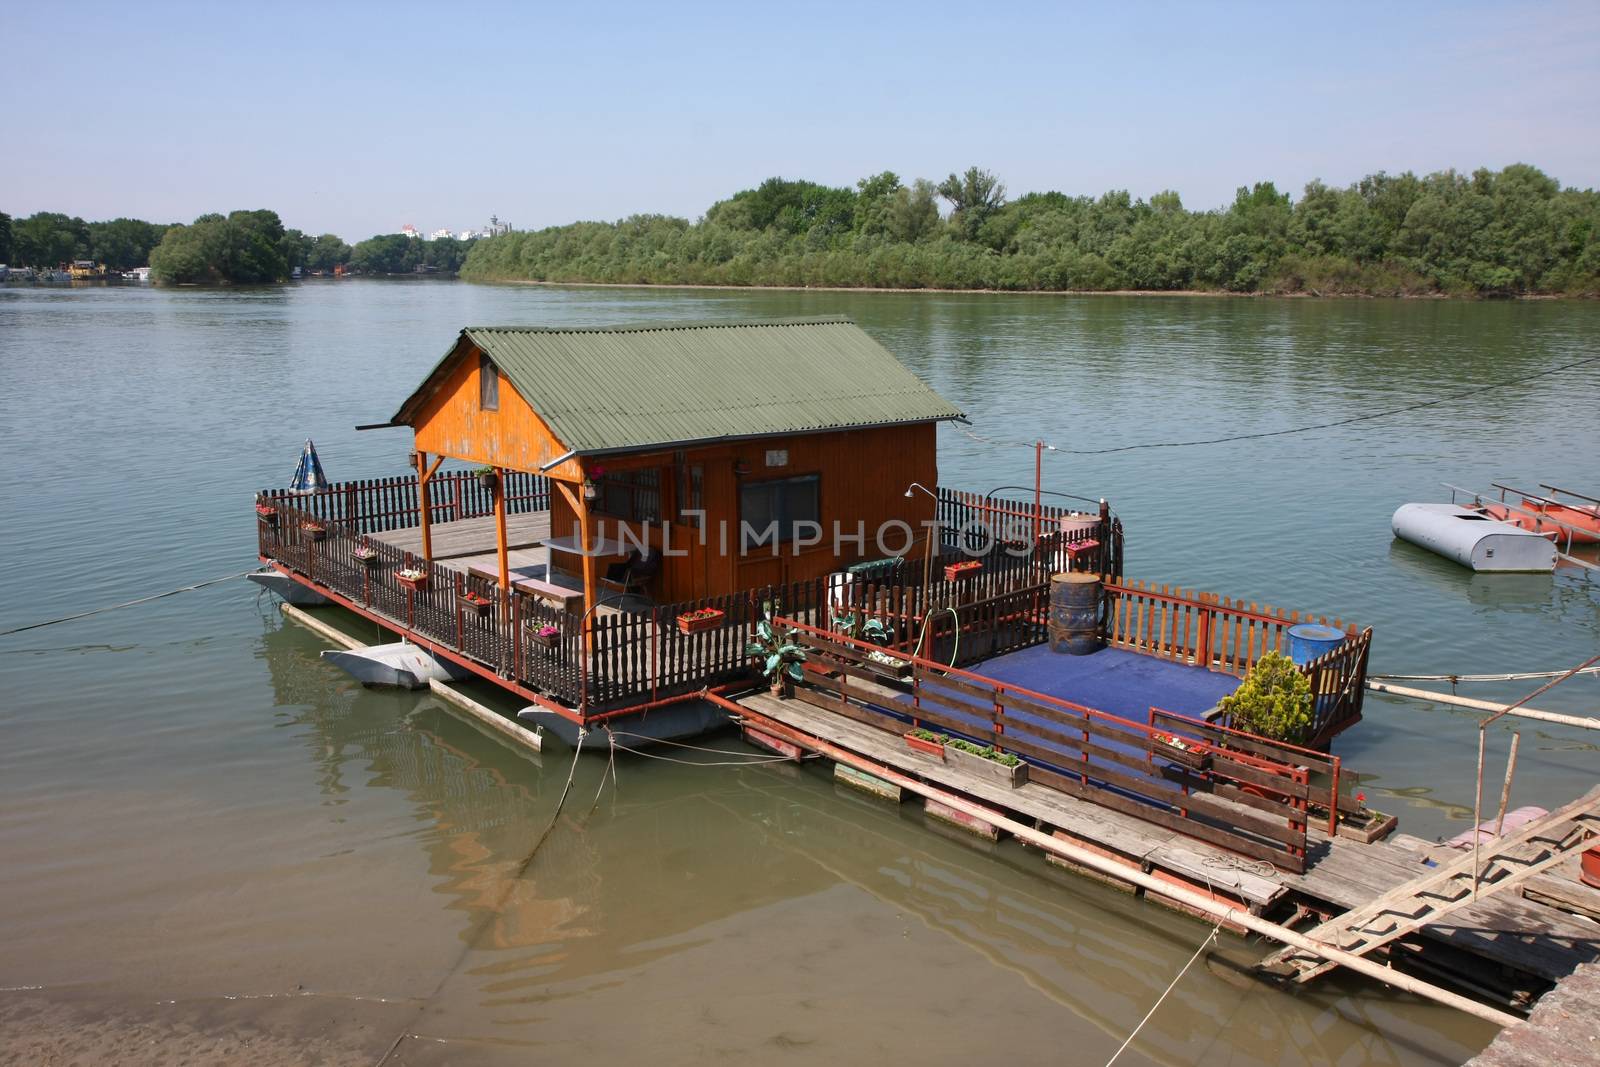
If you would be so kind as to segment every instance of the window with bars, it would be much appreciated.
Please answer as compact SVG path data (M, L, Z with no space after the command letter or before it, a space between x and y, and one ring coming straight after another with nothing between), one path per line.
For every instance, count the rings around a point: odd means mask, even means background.
M606 514L625 521L654 522L660 518L660 471L655 468L642 468L633 470L608 472L597 480L597 509Z

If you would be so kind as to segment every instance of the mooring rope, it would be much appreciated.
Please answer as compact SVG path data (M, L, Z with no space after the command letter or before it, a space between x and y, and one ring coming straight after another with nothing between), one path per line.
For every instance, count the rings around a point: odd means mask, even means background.
M1222 923L1220 919L1217 923L1150 1009L1107 1062L1105 1067L1111 1067L1125 1050L1131 1045L1141 1030L1175 988L1190 968L1208 947L1216 941Z
M407 1037L416 1036L411 1033L411 1024L417 1021L474 949L478 936L487 924L498 917L504 904L531 867L538 853L556 826L573 784L583 744L588 732L580 729L568 778L549 822L514 874L506 880L500 896L493 907L485 911L473 928L451 967L441 977L431 992L419 1002L413 1015L374 1067L384 1067Z
M1526 375L1494 382L1461 392L1385 410L1340 419L1277 430L1230 435L1213 438L1152 442L1093 449L1078 449L1031 441L1016 441L984 437L959 424L952 424L957 431L982 444L999 446L1032 448L1042 443L1045 451L1071 455L1102 455L1137 450L1201 446L1292 435L1343 426L1421 410L1503 388L1525 383L1565 372L1600 360L1600 356L1593 356Z
M1369 674L1368 678L1372 680L1403 681L1449 681L1452 685L1462 682L1492 682L1526 680L1555 677L1567 674L1565 670L1492 674ZM1571 672L1575 674L1600 674L1600 665Z
M245 571L152 595L75 614L0 631L0 637L77 620L123 608L146 603L186 592L200 589L255 573L258 567Z

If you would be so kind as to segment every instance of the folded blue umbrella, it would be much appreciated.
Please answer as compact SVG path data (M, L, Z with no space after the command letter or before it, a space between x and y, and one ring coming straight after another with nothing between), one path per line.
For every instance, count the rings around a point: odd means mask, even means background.
M308 438L302 451L297 468L289 487L294 493L310 493L327 489L329 485L312 441Z

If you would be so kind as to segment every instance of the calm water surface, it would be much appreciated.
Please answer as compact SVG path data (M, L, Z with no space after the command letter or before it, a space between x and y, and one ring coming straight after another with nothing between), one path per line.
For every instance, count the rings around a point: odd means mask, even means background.
M427 696L365 692L316 659L320 646L241 580L0 642L0 996L215 1030L248 1027L374 1063L404 1034L389 1063L662 1062L967 1062L993 1059L995 1044L1030 1060L1103 1063L1204 937L1205 926L1053 871L1011 843L990 854L927 829L919 816L845 796L813 769L743 764L753 752L728 735L670 761L639 759L582 758L563 818L530 862L573 761L565 749L520 756L454 718ZM586 323L847 313L972 415L971 433L941 430L943 481L971 489L1032 482L1032 438L1079 450L1284 428L1425 401L1600 353L1600 306L1562 303L1485 304L546 289L361 281L239 291L0 290L1 629L244 570L253 563L252 490L285 482L308 435L334 480L400 473L408 436L352 429L387 417L465 324ZM1127 522L1129 574L1352 619L1376 627L1375 671L1486 672L1567 667L1600 648L1600 583L1581 575L1480 577L1391 539L1387 520L1401 502L1439 498L1438 482L1600 485L1600 374L1593 367L1396 417L1283 439L1045 459L1048 488L1111 500ZM1231 939L1188 974L1120 1063L1455 1063L1488 1040L1479 1022L1336 978L1297 998L1263 989L1231 973L1259 952ZM1364 776L1369 799L1425 838L1460 831L1470 818L1476 739L1473 716L1370 697L1366 720L1337 747ZM1513 727L1524 733L1513 803L1558 804L1595 782L1600 761L1592 736L1522 722L1490 736L1496 775ZM1539 698L1552 710L1600 711L1600 681L1585 678ZM1474 686L1472 695L1513 698L1527 686Z

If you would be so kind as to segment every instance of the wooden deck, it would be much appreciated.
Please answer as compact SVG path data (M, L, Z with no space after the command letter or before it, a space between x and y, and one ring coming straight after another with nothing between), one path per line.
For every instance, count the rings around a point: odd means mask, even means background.
M1303 875L1279 870L1145 821L1032 782L1013 789L977 778L955 766L911 752L897 734L803 702L760 693L739 700L755 714L841 747L872 761L1016 815L1125 862L1243 902L1254 914L1300 905L1334 914L1366 904L1428 873L1422 855L1390 843L1365 844L1313 830L1309 866ZM1600 892L1577 883L1570 864L1526 881L1522 893L1506 893L1462 907L1421 930L1421 936L1467 967L1484 972L1514 971L1523 976L1519 983L1477 986L1452 975L1458 982L1507 1003L1529 1003L1546 982L1559 981L1600 956L1600 923L1544 903L1545 898L1561 901L1564 907L1600 915ZM1402 948L1395 954L1410 966L1437 971L1437 966L1421 964L1414 949Z
M495 518L493 514L433 524L430 533L434 560L464 566L498 568ZM551 535L549 511L507 515L507 539L512 570L548 564L550 552L543 544ZM421 556L421 526L368 534L369 539Z

